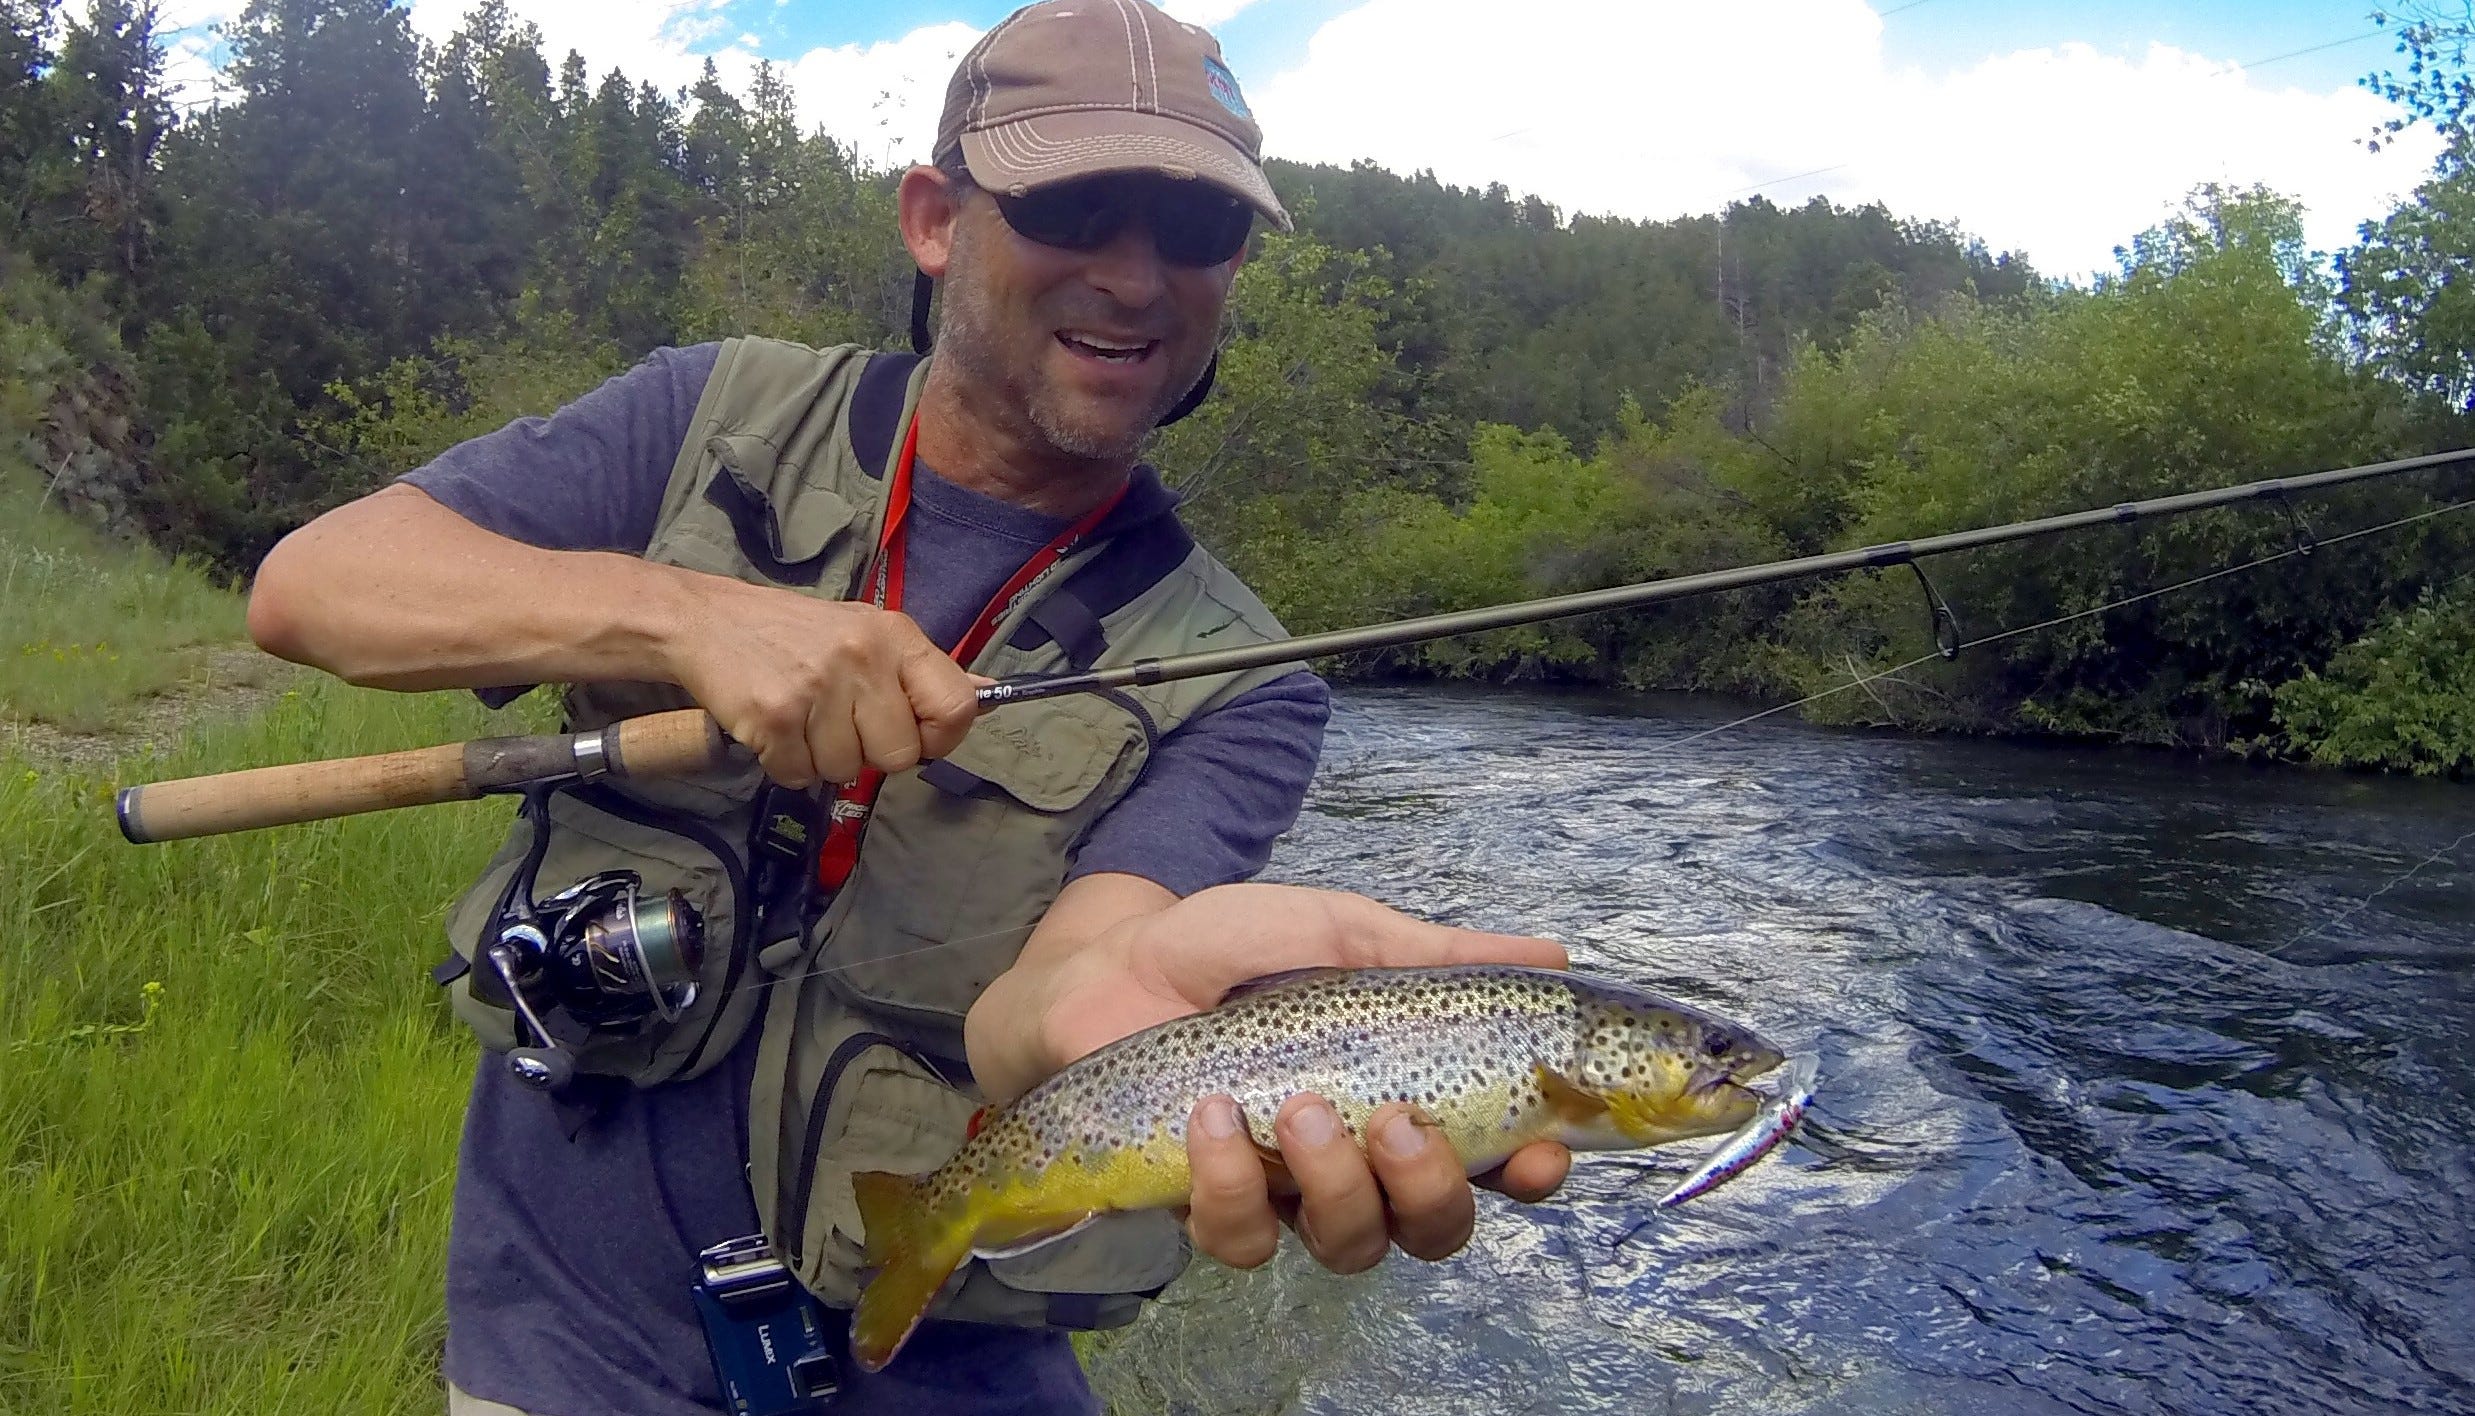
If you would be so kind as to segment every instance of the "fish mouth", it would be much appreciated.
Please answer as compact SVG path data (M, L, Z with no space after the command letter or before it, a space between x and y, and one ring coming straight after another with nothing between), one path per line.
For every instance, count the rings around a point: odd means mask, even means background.
M1759 1097L1770 1099L1783 1094L1791 1082L1790 1071L1781 1070L1787 1058L1776 1057L1739 1067L1727 1078L1730 1082Z
M1744 1090L1765 1103L1773 1103L1811 1093L1818 1075L1818 1057L1808 1054L1792 1058L1782 1057L1764 1066L1737 1083ZM1749 1079L1763 1073L1770 1073L1759 1082Z
M1748 1033L1742 1033L1723 1055L1712 1059L1697 1082L1696 1090L1709 1093L1741 1092L1757 1101L1767 1101L1782 1095L1789 1084L1789 1076L1777 1071L1788 1059L1782 1050Z

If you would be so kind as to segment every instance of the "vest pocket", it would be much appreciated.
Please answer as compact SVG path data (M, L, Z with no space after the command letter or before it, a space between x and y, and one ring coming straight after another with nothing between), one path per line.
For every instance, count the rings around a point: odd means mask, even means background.
M852 1175L874 1170L914 1177L934 1172L962 1148L978 1105L949 1079L956 1067L939 1067L818 990L800 1017L797 1072L820 1080L804 1109L781 1106L791 1097L765 1094L761 1072L756 1107L777 1109L785 1142L779 1194L772 1197L772 1234L802 1283L833 1308L853 1307L870 1273L864 1268L865 1234L852 1188ZM1165 1210L1110 1215L1071 1236L1015 1257L969 1260L949 1279L931 1316L944 1319L1023 1326L1107 1327L1133 1320L1142 1303L1182 1272L1190 1257L1182 1225Z
M855 562L853 548L836 544L860 519L859 509L832 489L806 481L799 467L783 465L777 452L761 438L745 434L709 436L702 449L701 499L677 509L648 552L657 559L695 569L774 585L841 596L848 575L840 569Z
M864 842L847 907L840 900L818 956L842 990L865 1003L953 1030L982 990L1010 965L1058 892L1074 849L1099 814L1121 796L1147 756L1147 726L1123 707L1097 695L1001 708L982 720L949 758L886 782Z
M702 920L703 948L693 1001L673 1019L654 1014L626 1023L589 1028L564 1010L550 1010L543 1021L575 1057L578 1072L620 1077L642 1086L699 1074L726 1054L753 1017L753 990L746 987L752 923L742 858L719 822L662 813L604 786L558 790L546 803L551 830L534 881L535 898L544 898L603 871L626 870L637 874L639 895L650 902L676 890ZM533 843L533 824L521 815L477 883L450 910L446 933L462 967L442 970L454 1010L489 1050L503 1051L525 1042L505 986L484 953L506 922L510 888Z
M978 1104L912 1050L831 1001L831 990L817 989L806 1002L794 1048L796 1072L818 1077L804 1108L783 1109L784 1164L778 1178L776 1243L813 1292L832 1306L847 1308L857 1302L865 1239L850 1177L859 1172L883 1171L912 1177L932 1172L952 1156L966 1137Z

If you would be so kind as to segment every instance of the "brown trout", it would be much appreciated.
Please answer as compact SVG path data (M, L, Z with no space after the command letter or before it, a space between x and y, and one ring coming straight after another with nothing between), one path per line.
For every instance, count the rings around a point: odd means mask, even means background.
M1193 1104L1214 1092L1235 1097L1256 1145L1276 1157L1273 1120L1288 1097L1308 1090L1325 1097L1360 1140L1373 1111L1390 1102L1411 1102L1436 1121L1471 1174L1494 1167L1524 1144L1552 1138L1580 1151L1642 1147L1737 1130L1765 1099L1744 1083L1778 1066L1783 1054L1747 1029L1623 984L1579 974L1498 965L1427 969L1311 970L1243 986L1214 1009L1151 1027L1094 1051L1000 1110L940 1170L916 1179L876 1171L853 1176L869 1264L879 1271L857 1300L851 1349L863 1369L881 1370L910 1335L950 1274L975 1252L1019 1252L1107 1212L1184 1205L1191 1193L1185 1134Z

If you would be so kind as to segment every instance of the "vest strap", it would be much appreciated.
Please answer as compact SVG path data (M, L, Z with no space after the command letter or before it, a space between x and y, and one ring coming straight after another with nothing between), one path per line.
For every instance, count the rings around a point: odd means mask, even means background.
M1137 600L1179 568L1195 550L1195 540L1181 525L1172 521L1147 528L1145 534L1117 537L1090 562L1046 595L1006 642L1017 651L1030 651L1047 642L1056 642L1078 670L1090 668L1110 647L1099 625L1103 619Z
M1029 611L1029 620L1065 651L1074 670L1079 671L1090 669L1107 650L1108 641L1097 617L1069 585L1041 599Z
M1066 1292L1047 1295L1048 1318L1052 1325L1077 1330L1092 1330L1102 1325L1102 1295Z
M922 779L951 796L966 797L978 794L987 784L985 779L949 761L940 759L923 764L919 771Z
M891 352L871 353L856 383L846 415L851 447L864 474L873 480L881 480L888 469L902 425L910 377L919 360L917 356Z

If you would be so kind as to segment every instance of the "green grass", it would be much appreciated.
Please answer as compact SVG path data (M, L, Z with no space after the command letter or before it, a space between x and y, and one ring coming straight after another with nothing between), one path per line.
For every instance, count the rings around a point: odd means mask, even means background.
M32 718L82 732L125 726L147 698L192 682L203 668L205 647L244 641L242 601L194 565L172 562L144 548L117 544L45 504L41 476L13 455L0 462L0 717Z
M454 1152L473 1051L427 983L445 903L470 879L504 827L505 803L430 807L211 839L137 848L117 837L104 778L0 756L0 1413L438 1412L442 1271ZM261 717L217 727L163 758L121 763L122 782L419 745L508 730L462 695L392 696L317 682L284 696Z

